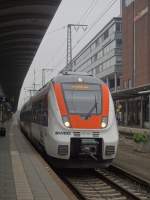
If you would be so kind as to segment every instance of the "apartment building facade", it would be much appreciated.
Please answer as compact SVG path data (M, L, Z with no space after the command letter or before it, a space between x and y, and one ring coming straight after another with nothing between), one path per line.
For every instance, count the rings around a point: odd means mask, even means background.
M122 20L120 17L116 17L111 20L91 41L76 55L72 62L73 70L74 71L82 71L94 74L95 75L99 78L106 82L112 91L116 91L121 88L120 87L120 80L122 65Z

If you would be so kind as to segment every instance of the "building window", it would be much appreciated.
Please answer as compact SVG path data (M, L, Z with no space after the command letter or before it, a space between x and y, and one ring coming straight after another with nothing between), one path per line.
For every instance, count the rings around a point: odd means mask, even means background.
M112 50L116 48L116 41L114 39L114 41L110 43L110 50Z
M110 59L108 60L103 63L103 65L104 66L101 68L105 70L111 66L111 60Z
M114 66L116 63L116 57L115 56L111 58L110 61L110 66Z
M109 81L109 85L110 89L112 89L113 90L115 86L115 80L114 79L110 79Z
M104 40L108 38L109 34L108 30L106 30L103 35Z
M127 7L135 0L125 0L125 6Z
M117 86L120 86L120 78L118 76L117 81Z
M116 42L116 46L119 47L122 45L122 39L117 39Z
M104 55L107 55L105 54L109 53L110 49L110 45L109 45L105 47L103 51L104 51Z
M122 57L120 56L116 56L116 64L121 64L122 62Z
M98 53L97 58L99 59L103 57L103 51L101 49Z
M98 38L97 40L96 38L95 45L96 47L99 46L100 42L100 38Z
M97 59L97 54L95 54L92 58L92 63L96 61Z
M100 73L99 72L99 67L98 65L95 69L96 74Z
M95 70L96 74L97 74L103 71L103 65L101 64L97 66L96 66Z
M110 35L114 33L115 31L115 25L113 24L109 29L109 33Z
M105 47L104 46L103 53L104 51L104 56L108 54L109 52L116 48L116 42L114 41L112 42Z
M119 23L116 23L116 30L117 32L121 32L121 23L117 22Z

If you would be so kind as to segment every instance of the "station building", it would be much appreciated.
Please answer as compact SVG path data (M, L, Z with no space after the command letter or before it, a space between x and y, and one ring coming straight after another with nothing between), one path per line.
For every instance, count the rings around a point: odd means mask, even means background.
M94 74L95 75L101 79L109 85L111 91L116 91L121 88L120 87L120 80L122 64L122 21L120 17L117 17L112 19L92 40L78 53L72 61L73 71L82 71Z
M118 112L118 118L120 125L126 126L130 126L144 128L150 128L150 1L146 0L121 0L122 10L122 24L123 46L123 63L121 83L121 90L116 92L112 93L117 105L116 105Z

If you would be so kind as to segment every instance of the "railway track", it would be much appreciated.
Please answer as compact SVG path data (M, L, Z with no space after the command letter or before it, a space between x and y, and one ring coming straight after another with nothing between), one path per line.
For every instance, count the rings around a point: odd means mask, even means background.
M150 185L144 181L130 174L123 171L119 168L113 166L107 169L87 170L72 170L64 172L60 175L63 179L71 189L75 192L79 199L90 200L144 200L150 200Z
M146 182L146 181L127 172L121 169L113 165L106 169L80 170L75 169L75 170L68 169L66 170L57 170L53 168L55 171L75 193L79 199L86 200L150 200L150 183ZM39 153L42 155L46 162L50 165L49 160L43 150L34 145Z

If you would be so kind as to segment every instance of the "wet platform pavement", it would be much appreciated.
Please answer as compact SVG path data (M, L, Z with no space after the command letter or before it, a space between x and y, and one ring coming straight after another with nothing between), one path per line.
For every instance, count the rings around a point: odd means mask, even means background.
M65 200L77 199L70 191L61 181L54 172L43 159L36 151L26 139L19 129L16 120L10 120L6 125L7 130L6 137L0 137L0 200L60 200L58 199Z
M139 177L145 180L150 183L150 150L146 152L145 152L138 150L138 144L137 144L133 141L132 137L128 137L130 136L125 134L120 134L120 139L117 156L113 163L114 164Z

